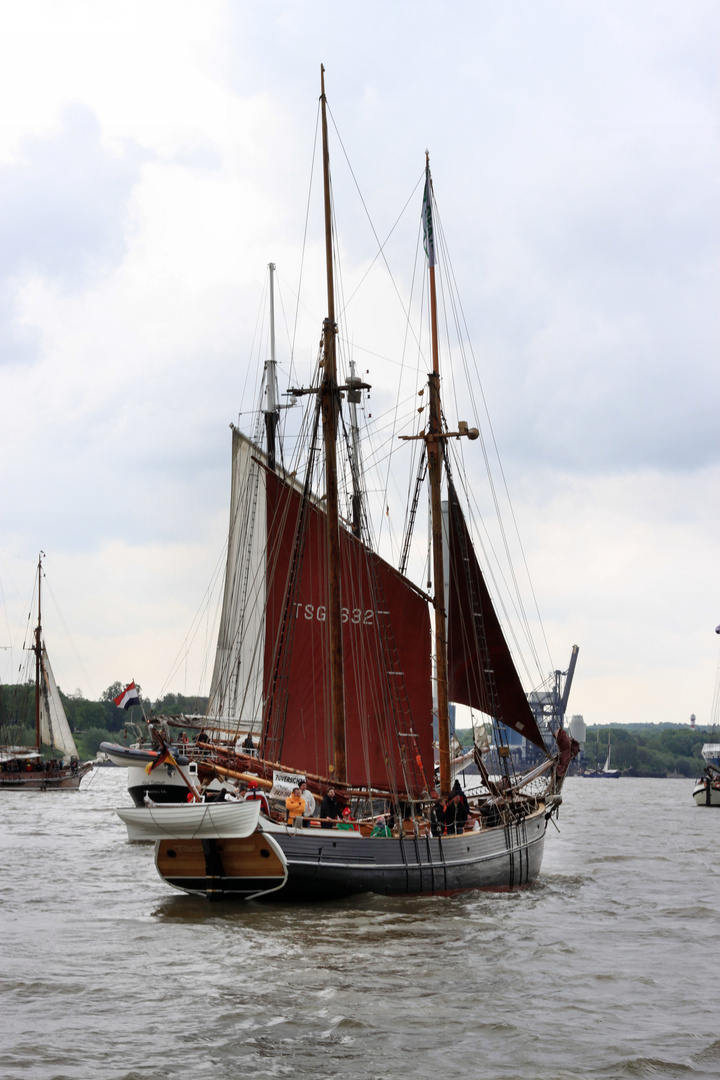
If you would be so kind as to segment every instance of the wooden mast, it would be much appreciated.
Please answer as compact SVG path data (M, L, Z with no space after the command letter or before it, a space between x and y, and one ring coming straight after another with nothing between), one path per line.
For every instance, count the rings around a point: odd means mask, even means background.
M434 242L432 218L432 189L429 165L429 154L426 152L426 181L424 215L429 271L433 371L429 378L429 424L426 439L431 499L435 624L436 681L438 718L438 738L441 794L447 797L450 793L451 774L450 765L450 741L444 563L441 494L443 452L442 447L442 417L441 413Z
M41 584L42 562L42 554L40 552L38 566L38 621L35 633L35 715L36 737L36 747L39 752L41 748L40 696L41 662Z
M270 338L270 358L266 366L266 386L267 406L265 412L266 439L268 467L274 472L276 465L276 433L278 418L277 383L275 347L274 285L274 273L276 268L274 263L268 263L269 279Z
M337 378L332 238L332 226L324 66L321 65L321 97L324 198L328 316L324 323L324 352L323 361L324 375L321 390L321 401L325 458L327 543L328 547L328 613L331 705L333 738L333 778L339 783L345 783L347 778L343 670L340 577L340 546L336 447L339 400Z

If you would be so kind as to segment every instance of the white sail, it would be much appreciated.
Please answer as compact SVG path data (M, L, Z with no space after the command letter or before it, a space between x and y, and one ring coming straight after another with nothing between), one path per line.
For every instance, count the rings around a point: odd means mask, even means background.
M78 757L78 753L60 697L49 660L44 641L42 645L40 698L40 726L41 740L44 744L52 746L65 756Z
M237 430L233 429L231 508L224 596L208 713L211 719L230 719L245 727L258 730L261 716L265 642L266 560L265 554L267 529L266 510L265 470L257 461L264 458L262 451Z

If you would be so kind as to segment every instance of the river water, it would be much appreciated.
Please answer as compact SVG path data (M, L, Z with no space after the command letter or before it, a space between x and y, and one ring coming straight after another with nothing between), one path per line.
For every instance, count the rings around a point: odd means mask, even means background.
M125 829L110 808L128 804L125 769L98 769L84 780L80 793L2 793L2 859L0 877L0 1076L12 1080L154 1080L163 1078L403 1080L474 1077L490 1080L720 1077L717 988L720 953L719 809L695 807L688 780L567 780L558 826L548 831L542 877L532 888L517 894L466 894L450 898L362 898L315 906L211 904L170 890L155 874L151 846L127 844Z

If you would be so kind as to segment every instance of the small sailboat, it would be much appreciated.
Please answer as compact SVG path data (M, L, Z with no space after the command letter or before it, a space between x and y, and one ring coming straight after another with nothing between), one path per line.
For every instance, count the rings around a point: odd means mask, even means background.
M345 382L338 375L327 119L323 70L321 98L328 310L315 382L289 392L308 401L304 473L285 470L275 454L275 420L266 416L267 450L233 427L231 511L224 598L208 720L224 730L233 721L238 735L234 749L215 746L212 761L199 763L199 772L249 784L254 814L233 829L236 808L220 811L203 801L168 810L162 822L153 809L132 811L132 826L154 840L156 869L169 886L208 897L324 899L356 893L448 893L468 889L510 890L528 886L540 873L547 822L561 804L560 788L575 748L557 716L534 713L523 688L473 546L448 449L450 440L477 439L478 432L461 421L449 431L441 403L431 176L427 158L423 211L432 330L432 370L428 377L429 417L425 429L407 438L421 443L420 479L429 476L432 530L433 595L429 595L407 577L405 552L399 570L380 557L371 544L362 487L354 407L368 388L351 367ZM503 775L491 777L482 757L489 743L477 741L472 753L482 780L482 793L468 802L454 785L449 708L451 700L483 714L494 727L495 750ZM522 776L514 773L505 730L519 732L535 750L538 762ZM292 816L292 806L307 805L296 792L306 780L316 812ZM350 477L346 516L340 513L339 474ZM259 790L266 800L257 811Z
M602 778L606 779L615 778L619 778L621 774L620 770L611 768L611 735L608 731L608 742L606 758L602 769L597 767L591 771L586 771L581 775L586 779L591 778ZM596 759L599 763L599 728L597 734L597 757Z
M610 733L608 733L608 748L605 762L600 775L606 778L619 778L621 774L620 775L620 770L611 768L611 740Z
M54 790L63 789L77 789L84 775L92 769L92 762L81 763L55 680L42 630L41 588L42 584L42 552L38 562L38 618L32 649L35 655L35 744L30 746L13 744L4 739L0 747L0 789ZM43 745L58 751L61 756L46 758L41 751ZM5 725L12 726L12 719L8 717Z

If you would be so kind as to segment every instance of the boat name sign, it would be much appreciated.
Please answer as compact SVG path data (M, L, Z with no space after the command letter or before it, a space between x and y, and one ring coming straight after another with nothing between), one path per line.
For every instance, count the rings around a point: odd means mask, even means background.
M292 794L293 789L305 781L305 776L276 770L273 770L273 785L270 794L270 798L285 798Z

